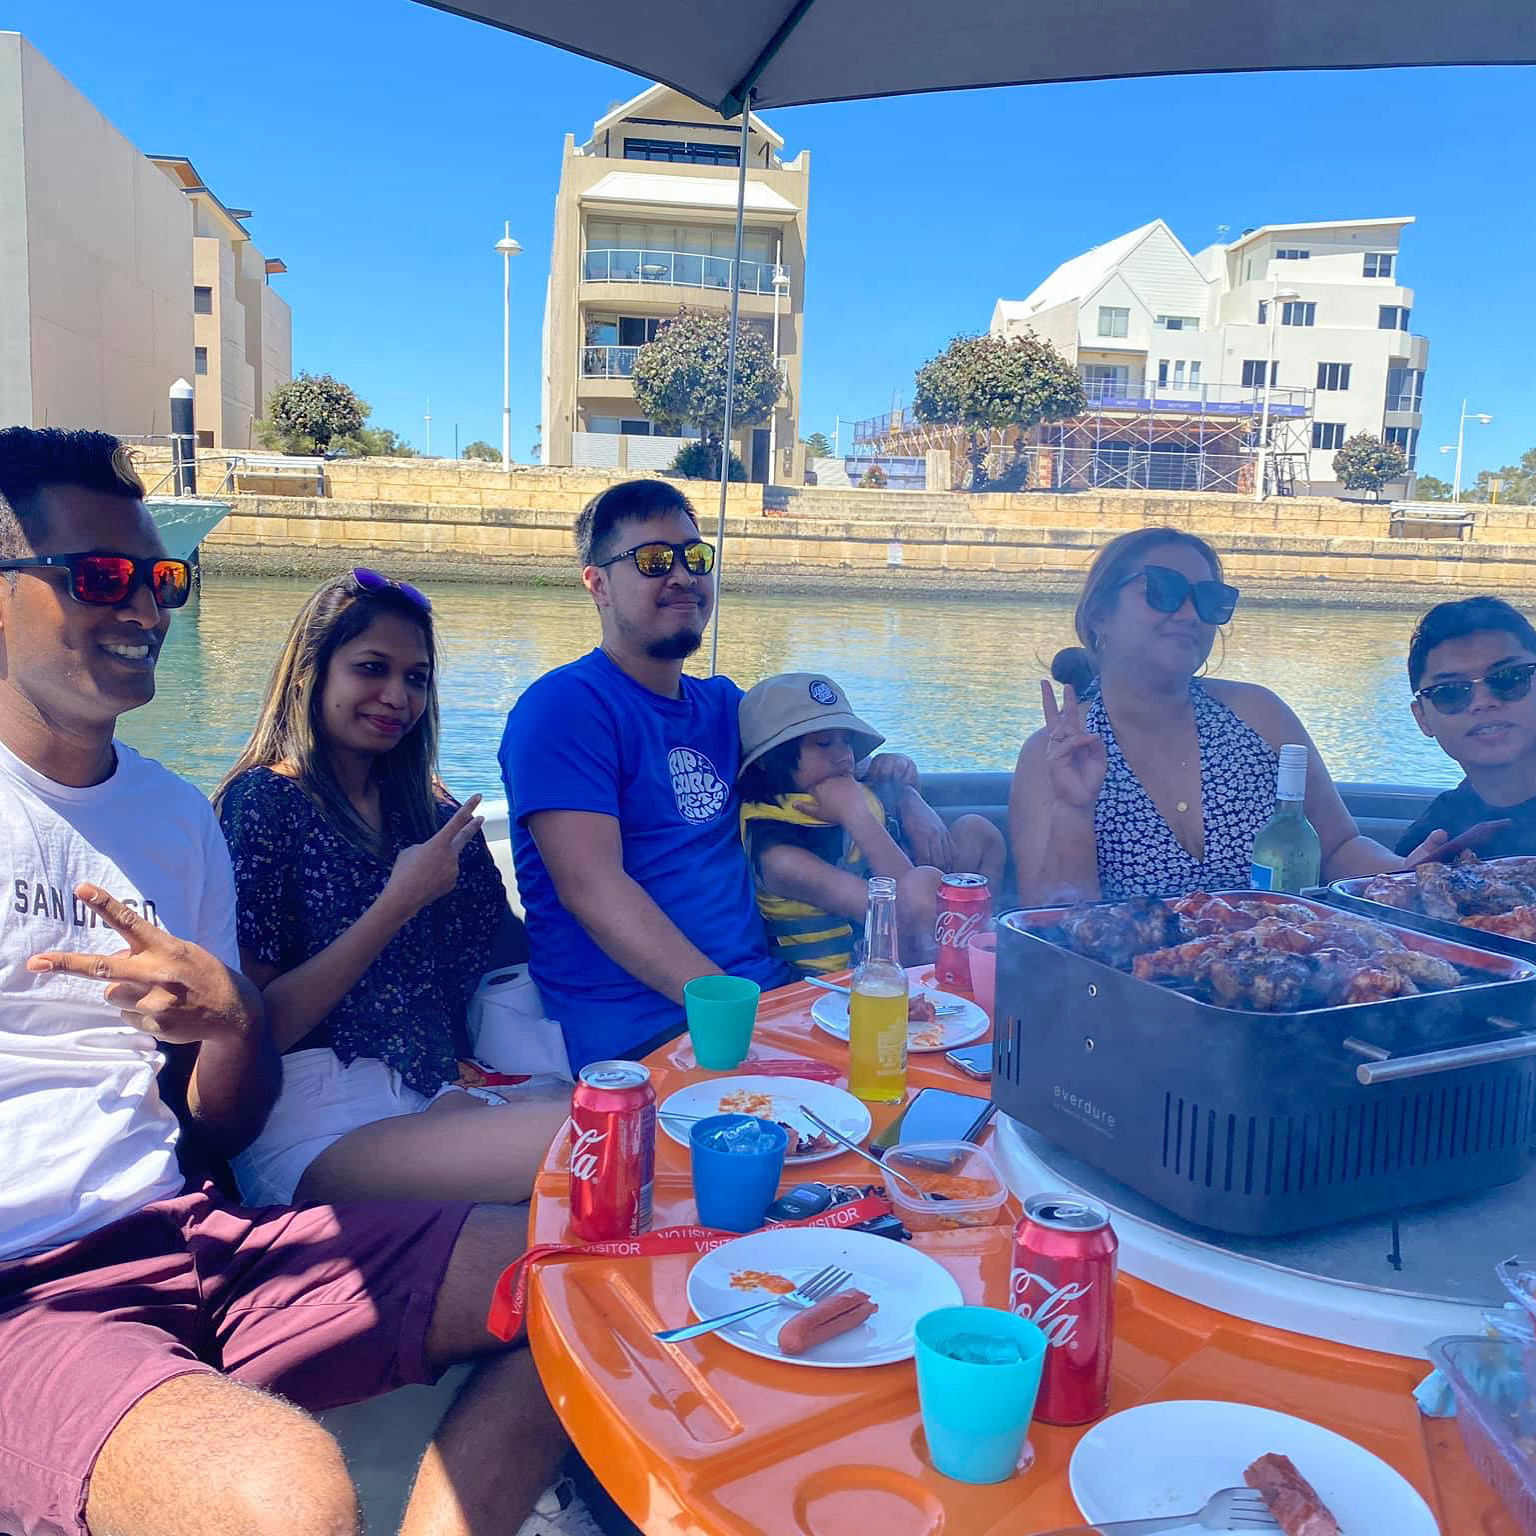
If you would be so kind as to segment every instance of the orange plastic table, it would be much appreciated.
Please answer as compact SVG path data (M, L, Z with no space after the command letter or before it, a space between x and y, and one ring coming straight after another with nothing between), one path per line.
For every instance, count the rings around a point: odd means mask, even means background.
M999 1486L975 1487L950 1481L934 1471L924 1452L914 1370L910 1362L860 1370L818 1370L758 1359L711 1335L671 1348L652 1340L653 1331L691 1321L684 1285L694 1255L651 1258L546 1260L537 1267L530 1287L528 1330L540 1377L575 1444L623 1511L650 1536L939 1536L1023 1536L1081 1520L1068 1487L1068 1462L1083 1428L1032 1425L1033 1469ZM1431 1504L1446 1536L1518 1536L1516 1527L1466 1458L1454 1420L1422 1421L1410 1392L1427 1368L1424 1362L1355 1350L1235 1319L1123 1274L1118 1286L1111 1413L1145 1401L1192 1398L1241 1401L1292 1413L1347 1435L1396 1467ZM952 1271L970 1303L1006 1304L1012 1226L918 1235L914 1242ZM846 1064L846 1047L814 1027L808 1012L817 993L803 983L764 996L754 1038L754 1057L809 1056ZM531 1242L568 1241L566 1140L552 1147L533 1196ZM695 1221L686 1148L658 1136L655 1226ZM716 1076L695 1067L686 1036L648 1058L659 1100L689 1082ZM909 1093L928 1085L983 1092L935 1053L911 1057ZM861 1184L876 1176L861 1160L846 1155L801 1170L800 1177ZM875 1109L877 1128L895 1113Z

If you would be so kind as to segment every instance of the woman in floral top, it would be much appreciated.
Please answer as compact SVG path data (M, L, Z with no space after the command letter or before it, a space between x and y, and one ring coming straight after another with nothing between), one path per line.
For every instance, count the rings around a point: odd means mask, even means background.
M568 1110L568 1096L558 1090L509 1104L493 1093L459 1091L459 1059L467 1051L466 1006L508 912L504 890L475 815L478 795L457 807L435 776L438 719L435 642L429 600L415 588L360 569L326 583L308 600L292 627L250 742L214 798L235 865L242 967L264 993L270 1027L284 1059L283 1091L263 1133L234 1163L243 1198L251 1205L395 1198L516 1202L527 1198L535 1169Z

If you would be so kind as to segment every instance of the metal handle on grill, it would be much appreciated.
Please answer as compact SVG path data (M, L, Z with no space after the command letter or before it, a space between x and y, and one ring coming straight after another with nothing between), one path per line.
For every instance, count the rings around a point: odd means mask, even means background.
M1366 1086L1403 1079L1434 1074L1466 1067L1486 1065L1536 1055L1536 1034L1524 1034L1516 1038L1491 1041L1450 1049L1363 1063L1356 1068L1357 1081Z

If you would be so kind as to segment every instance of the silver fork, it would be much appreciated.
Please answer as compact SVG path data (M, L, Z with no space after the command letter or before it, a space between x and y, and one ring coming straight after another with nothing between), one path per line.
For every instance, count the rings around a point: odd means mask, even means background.
M1084 1536L1088 1533L1098 1533L1102 1536L1146 1536L1195 1524L1207 1530L1237 1532L1278 1529L1278 1523L1270 1513L1261 1493L1247 1488L1232 1488L1219 1491L1197 1512L1175 1516L1086 1524L1039 1533L1039 1536Z
M694 1324L654 1333L652 1337L661 1342L671 1344L685 1341L787 1304L800 1309L808 1308L824 1297L844 1288L852 1278L851 1272L834 1265L828 1265L790 1292L730 1313L703 1320Z
M851 990L848 986L824 980L814 976L802 978L819 988L851 998ZM964 1004L955 1004L935 1005L935 1013L937 1018L951 1017L966 1012Z

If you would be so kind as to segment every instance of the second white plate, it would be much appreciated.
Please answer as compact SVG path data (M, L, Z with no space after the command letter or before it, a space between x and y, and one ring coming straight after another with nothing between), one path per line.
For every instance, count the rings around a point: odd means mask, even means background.
M937 1007L958 1007L960 1011L938 1019L932 1023L908 1022L908 1053L945 1051L977 1040L990 1029L990 1018L979 1005L967 998L928 988L921 988ZM849 999L841 993L821 992L812 1007L810 1015L818 1027L839 1040L847 1041L849 1037ZM913 981L913 991L919 990L918 984Z
M1355 1442L1302 1418L1246 1404L1203 1400L1146 1403L1104 1419L1080 1439L1070 1464L1070 1489L1086 1520L1097 1522L1162 1517L1198 1510L1218 1489L1243 1486L1244 1469L1263 1454L1286 1454L1328 1507L1348 1536L1390 1532L1394 1536L1438 1536L1438 1525L1421 1496L1394 1468Z

